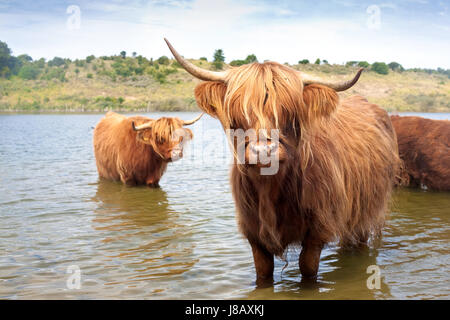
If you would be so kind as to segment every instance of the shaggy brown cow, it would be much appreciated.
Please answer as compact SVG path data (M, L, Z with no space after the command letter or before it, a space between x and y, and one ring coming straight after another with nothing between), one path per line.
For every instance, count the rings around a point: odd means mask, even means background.
M198 85L195 90L197 102L201 109L220 120L224 129L275 129L279 136L279 143L269 141L262 149L277 153L279 157L279 169L275 175L262 175L260 170L264 163L234 163L231 174L232 192L236 203L238 224L252 248L258 283L271 282L273 278L274 256L282 256L289 244L302 244L302 250L299 260L300 270L304 278L317 276L321 250L326 243L339 239L342 245L349 246L366 243L370 234L377 233L383 225L392 187L400 163L395 135L389 116L384 110L360 97L354 97L341 101L336 91L346 90L356 83L362 70L350 81L335 83L314 79L289 67L273 62L247 64L221 72L215 72L199 68L182 58L166 40L177 61L192 75L206 81ZM246 141L246 156L261 152L261 143L254 141Z
M120 181L128 185L136 185L145 184L156 188L167 167L167 163L181 158L183 154L183 144L193 137L191 130L183 128L183 125L190 125L197 121L203 114L191 121L184 121L178 118L169 118L165 117L155 120L140 116L127 117L113 112L108 112L95 127L93 141L97 167L99 176L109 180Z
M418 117L404 116L406 117L395 116L391 116L391 120L397 135L400 157L403 161L406 176L404 180L408 181L410 186L415 187L419 187L442 191L450 191L450 121L446 120L434 120Z

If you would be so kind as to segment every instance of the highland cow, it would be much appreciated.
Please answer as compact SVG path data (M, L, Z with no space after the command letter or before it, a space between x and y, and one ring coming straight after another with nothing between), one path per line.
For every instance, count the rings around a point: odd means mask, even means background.
M362 70L351 80L335 83L314 78L284 65L275 62L253 63L219 72L202 69L186 60L165 40L179 64L192 75L207 82L200 83L195 90L195 97L200 108L220 121L225 130L276 130L278 134L277 141L272 141L269 135L265 144L249 139L245 141L246 157L257 156L263 151L277 153L279 161L279 169L274 175L261 175L262 164L234 163L231 174L231 184L237 210L237 219L240 230L248 240L252 248L258 284L273 280L274 256L282 256L289 245L301 244L302 248L299 260L300 270L304 278L313 278L317 275L322 248L327 243L338 240L345 246L356 246L365 244L371 234L377 234L383 226L393 184L398 172L400 163L395 135L389 116L384 110L361 97L353 97L341 100L336 92L348 89L356 83Z
M450 191L450 121L446 120L434 120L418 117L404 116L406 117L395 116L391 116L392 123L396 132L399 150L399 154L404 164L404 171L403 180L408 186L441 191Z
M202 115L191 121L184 121L178 118L169 118L165 117L155 120L141 116L128 117L112 112L108 112L95 127L93 140L94 150L99 177L110 180L121 181L127 185L146 185L152 187L157 187L161 178L167 167L167 163L182 158L184 143L193 138L191 130L182 127L195 123Z

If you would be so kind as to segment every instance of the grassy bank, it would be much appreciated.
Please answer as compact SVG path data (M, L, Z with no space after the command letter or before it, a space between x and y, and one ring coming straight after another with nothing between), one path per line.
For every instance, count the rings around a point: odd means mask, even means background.
M9 79L0 78L0 112L104 112L109 110L141 112L160 111L189 111L198 110L193 95L194 86L200 82L188 74L173 60L157 61L143 65L139 61L139 57L128 57L121 59L94 58L88 62L84 60L68 62L60 66L44 66L39 77L34 80L26 80L18 76L13 76ZM341 96L356 94L364 95L369 101L378 104L389 111L444 112L450 112L450 79L446 75L407 70L402 72L391 71L386 76L370 71L364 72L358 84L346 92ZM304 64L291 66L314 75L334 79L347 78L356 72L356 67L337 65L327 65ZM204 60L192 60L195 64L208 69L212 68L211 63Z

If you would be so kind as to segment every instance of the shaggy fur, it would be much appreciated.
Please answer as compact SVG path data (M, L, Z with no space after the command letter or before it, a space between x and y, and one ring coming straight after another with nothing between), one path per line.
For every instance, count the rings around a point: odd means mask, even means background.
M434 120L417 117L409 117L391 116L392 123L395 129L397 136L400 158L403 160L405 169L405 180L409 182L409 186L416 187L425 187L429 189L443 191L450 191L450 121L446 120Z
M281 256L289 244L301 243L304 249L300 258L300 268L304 276L314 276L317 272L320 251L325 243L339 239L343 245L356 245L366 242L370 234L378 233L384 222L394 180L398 172L400 163L395 135L388 114L382 109L357 96L341 101L335 90L319 85L309 85L304 88L301 80L294 70L277 63L270 62L262 64L256 63L229 70L226 82L205 82L198 85L195 91L197 102L201 109L220 120L225 129L275 129L280 129L280 146L287 155L275 176L261 176L258 166L234 164L231 174L232 189L237 209L237 217L240 229L252 246L258 278L270 278L273 270L273 255Z
M167 165L172 159L172 153L179 145L183 137L174 140L173 133L178 130L183 130L185 140L192 139L192 132L188 129L182 128L183 121L177 118L162 118L155 120L151 128L135 132L132 127L132 121L137 126L152 120L141 116L128 117L109 111L96 126L93 139L97 168L100 177L109 180L120 181L128 185L139 185L158 186L159 181L166 169Z

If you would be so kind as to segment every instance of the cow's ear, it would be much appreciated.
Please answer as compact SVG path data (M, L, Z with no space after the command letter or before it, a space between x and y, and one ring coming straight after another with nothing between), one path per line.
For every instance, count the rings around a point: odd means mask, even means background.
M218 114L220 114L223 109L224 99L227 88L225 84L221 82L216 82L208 81L200 84L195 88L195 96L198 106L204 111L210 115L217 118Z
M337 107L339 103L339 97L335 90L325 86L317 84L312 84L304 87L303 92L303 99L307 109L308 114L313 117L327 116L333 112Z

